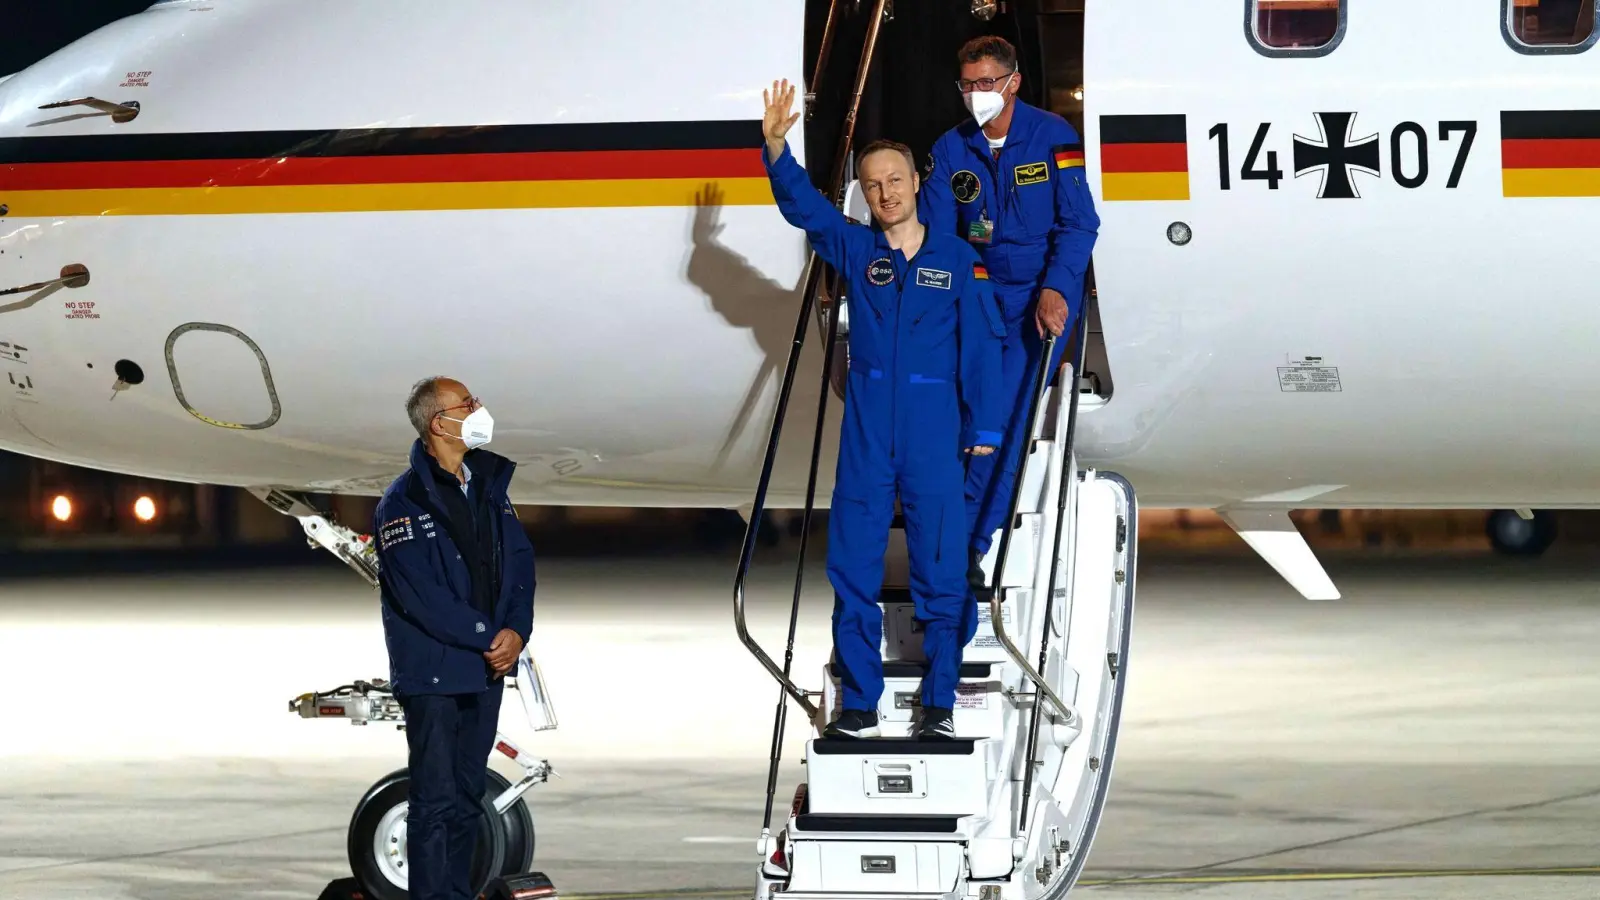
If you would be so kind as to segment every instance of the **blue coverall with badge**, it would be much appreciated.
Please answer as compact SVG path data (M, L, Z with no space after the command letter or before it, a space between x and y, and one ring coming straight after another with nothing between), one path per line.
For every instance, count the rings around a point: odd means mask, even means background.
M451 518L443 491L462 491L453 474L446 473L416 440L412 446L409 469L390 485L374 511L375 538L378 543L381 615L390 662L391 685L406 714L410 780L408 820L409 895L418 900L447 900L467 896L486 768L498 725L504 682L494 678L484 655L501 629L514 630L526 647L531 631L535 573L533 548L506 493L516 464L484 449L470 450L463 461L470 475L465 492L491 530L485 543L494 548L487 564L497 571L499 588L487 611L474 606L474 575L464 543L477 538L473 523Z
M805 230L813 250L848 282L850 367L829 528L828 573L836 592L833 631L844 709L876 711L883 688L879 596L897 489L905 517L911 588L929 665L920 696L924 707L953 708L964 638L957 632L968 617L963 451L979 445L999 446L1004 410L998 390L1002 321L980 257L964 240L930 229L911 260L891 246L881 227L853 224L815 189L787 145L775 163L761 150L780 212L789 223Z
M1049 363L1052 381L1083 305L1085 274L1100 222L1084 175L1082 139L1063 117L1016 100L1005 141L996 158L981 127L971 118L941 136L932 148L932 166L918 199L931 229L964 238L983 255L1004 310L1006 329L1002 364L1007 420L1006 447L996 454L972 459L967 472L966 500L972 550L987 554L995 534L1005 521L1019 465L1017 450L1023 442L1032 380L1043 345L1033 318L1041 288L1059 291L1068 306L1068 316Z

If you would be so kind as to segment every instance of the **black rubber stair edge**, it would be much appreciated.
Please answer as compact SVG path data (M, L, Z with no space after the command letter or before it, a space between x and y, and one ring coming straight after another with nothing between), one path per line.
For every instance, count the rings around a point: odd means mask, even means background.
M926 675L928 668L927 662L896 660L883 662L883 674L885 678L920 678ZM986 678L990 676L995 662L963 662L959 668L959 678ZM829 669L830 674L836 677L841 677L842 673L837 662L830 662Z
M958 829L958 817L950 816L870 815L838 815L804 814L796 817L796 832L884 832L903 833L955 833Z
M907 604L914 604L909 587L882 587L876 602L880 604L900 603ZM974 594L979 601L986 605L993 592L987 588L982 589L974 589Z
M813 752L819 755L971 755L974 751L977 738L929 739L909 738L830 738L814 739L811 743Z

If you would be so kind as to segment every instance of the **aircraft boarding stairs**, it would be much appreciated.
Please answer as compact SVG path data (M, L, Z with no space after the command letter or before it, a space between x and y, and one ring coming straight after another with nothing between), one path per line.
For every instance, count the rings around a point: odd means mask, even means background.
M1079 470L1069 449L1076 403L1045 389L1037 409L1008 529L983 561L986 583L1000 585L997 598L980 594L978 630L964 651L954 717L956 740L922 740L912 737L926 663L910 593L903 527L897 515L882 594L885 689L879 707L881 738L823 739L820 730L839 712L840 680L830 660L805 753L805 779L776 835L763 830L756 900L822 900L826 898L1031 898L1064 896L1080 874L1105 802L1116 735L1132 606L1136 527L1134 491L1120 476ZM771 774L775 779L783 718L780 708ZM1047 690L1038 690L1034 673L1042 673Z

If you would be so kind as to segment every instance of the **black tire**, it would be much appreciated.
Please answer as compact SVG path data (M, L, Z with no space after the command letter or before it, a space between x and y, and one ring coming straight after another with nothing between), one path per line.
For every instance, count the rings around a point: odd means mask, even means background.
M500 875L508 876L526 873L532 868L535 851L535 832L533 818L524 795L501 814L502 828L505 834L505 856ZM486 773L486 800L492 804L494 798L511 786L511 782L495 770L489 769Z
M1543 554L1555 541L1557 529L1554 514L1547 510L1535 510L1531 521L1522 519L1512 510L1494 510L1489 513L1485 522L1486 535L1495 551L1503 555L1525 557L1536 557Z
M377 858L375 844L380 826L386 817L408 802L409 770L402 768L389 773L370 787L358 803L351 819L347 837L347 853L352 872L367 896L376 900L409 900L409 891L385 870L392 868ZM500 876L506 858L506 836L501 817L495 814L489 800L479 799L484 814L480 819L477 846L472 865L472 888L474 895L482 893L491 881Z

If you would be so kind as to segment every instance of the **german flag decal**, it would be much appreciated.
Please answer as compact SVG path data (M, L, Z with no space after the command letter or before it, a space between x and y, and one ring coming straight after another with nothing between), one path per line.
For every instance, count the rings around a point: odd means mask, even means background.
M1182 114L1168 115L1107 115L1100 118L1102 189L1103 199L1107 201L1185 200L1190 198L1186 134L1186 117Z
M193 215L599 207L692 206L715 192L725 206L773 203L761 157L759 121L710 121L458 126L307 131L175 133L0 138L0 202L9 206L9 219L120 215Z
M1600 110L1572 110L1568 111L1502 111L1501 116L1502 172L1503 195L1507 197L1600 197Z
M1084 166L1085 162L1083 147L1081 143L1060 144L1051 149L1056 168L1061 169Z
M973 263L973 278L980 280L988 280L989 277L986 266L981 263Z

